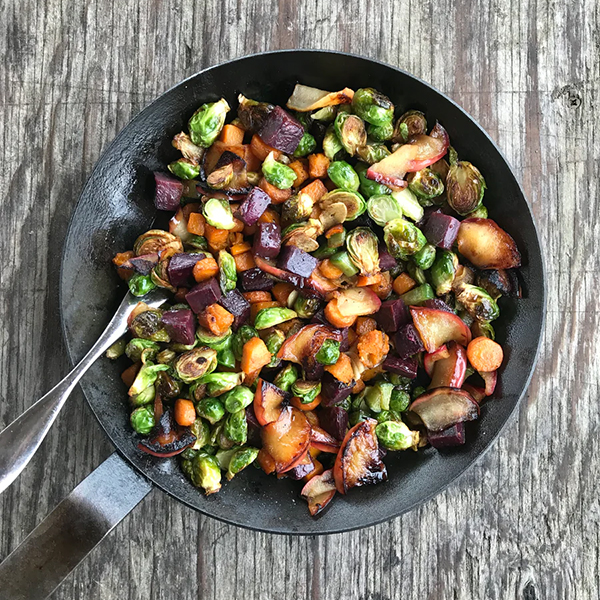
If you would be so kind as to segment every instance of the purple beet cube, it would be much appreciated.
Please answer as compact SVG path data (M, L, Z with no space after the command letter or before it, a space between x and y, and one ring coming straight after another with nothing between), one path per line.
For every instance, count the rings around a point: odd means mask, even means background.
M193 311L197 314L203 311L206 307L219 301L222 295L221 289L216 278L215 277L197 284L186 294L185 299Z
M281 232L279 226L275 223L267 222L269 223L259 223L256 233L254 234L253 247L253 254L260 257L267 258L274 258L279 254L281 247Z
M431 445L436 448L454 447L465 443L465 430L464 423L460 422L448 428L438 432L427 432L428 439Z
M400 326L407 324L409 321L409 313L402 299L399 298L394 300L388 300L383 302L379 310L375 315L375 318L383 331L390 332L394 332L398 330Z
M387 249L384 245L379 245L379 266L382 271L387 271L397 267L397 262L395 258L389 253Z
M413 324L409 323L398 329L395 338L395 348L397 353L400 358L407 358L415 354L424 350L424 346L420 337L416 329Z
M175 211L179 208L183 190L183 183L178 179L162 173L154 172L156 186L155 199L155 205L158 210Z
M423 304L424 307L433 309L442 310L450 313L454 313L451 307L442 300L437 298L431 299L426 300Z
M332 406L330 407L322 407L319 414L319 422L321 427L328 433L338 440L342 441L347 431L349 420L348 412L344 408L337 406Z
M157 263L159 258L157 253L151 253L135 257L130 259L129 261L137 273L144 275L149 275L152 270Z
M417 377L418 363L416 357L402 358L389 354L383 362L383 369L388 372L395 373L408 378L413 379Z
M270 196L259 187L254 187L248 194L238 209L238 218L243 221L246 225L251 226L256 224L271 202Z
M169 281L174 287L186 286L192 282L193 269L196 263L206 257L203 253L180 253L172 256L168 263L167 270Z
M330 372L326 372L322 378L322 390L321 388L322 406L325 407L332 406L340 403L344 400L351 394L354 383L346 384L338 380Z
M301 123L280 107L276 106L272 112L267 116L261 128L258 132L259 137L267 144L287 154L292 154L296 149L300 141L304 134L304 129Z
M277 265L280 268L302 277L309 278L318 265L318 260L314 257L306 252L295 246L284 246L279 255Z
M459 221L453 217L439 212L434 212L428 218L423 228L423 232L429 243L446 250L450 250L456 239L460 225Z
M234 321L231 328L235 331L250 318L251 310L250 304L244 297L239 290L234 289L221 298L218 303L227 310L234 316Z
M172 342L188 345L193 344L195 340L196 326L196 322L195 317L192 311L187 309L166 310L162 315L161 320Z
M267 274L259 268L255 267L247 270L242 273L241 281L241 285L244 291L268 291L272 289L275 283L273 279L267 276Z

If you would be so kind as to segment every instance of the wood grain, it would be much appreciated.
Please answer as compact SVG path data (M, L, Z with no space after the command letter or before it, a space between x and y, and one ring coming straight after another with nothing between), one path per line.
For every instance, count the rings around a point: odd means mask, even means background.
M484 126L505 153L526 188L546 250L549 300L542 355L525 403L490 452L465 477L423 507L389 523L363 531L320 538L277 537L241 530L204 517L154 491L53 595L54 600L254 599L307 598L327 600L452 599L588 600L596 597L600 582L600 507L597 490L600 466L598 393L600 357L595 345L600 325L596 276L600 272L599 171L599 9L595 0L490 0L425 1L331 0L208 0L204 2L127 0L7 1L0 3L0 224L0 426L6 425L69 370L58 320L57 284L62 244L73 205L99 154L129 119L163 91L201 68L252 52L291 47L329 48L367 55L404 68L449 94ZM61 498L113 450L79 394L75 393L40 451L20 479L0 499L0 558L6 556Z

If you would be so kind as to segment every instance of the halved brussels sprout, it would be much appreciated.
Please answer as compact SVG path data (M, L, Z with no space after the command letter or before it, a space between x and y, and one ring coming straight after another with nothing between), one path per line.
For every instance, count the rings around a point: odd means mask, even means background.
M406 390L402 389L396 385L391 395L389 408L391 412L392 411L399 414L407 410L411 400L410 394Z
M293 156L298 157L303 157L308 155L312 153L316 149L317 145L315 138L309 133L305 132L298 145L296 149L293 153Z
M444 191L444 185L442 180L431 168L425 168L410 175L408 187L418 198L425 200L431 200L441 195Z
M167 365L161 364L153 364L148 362L142 366L136 376L133 383L127 392L130 397L136 396L149 387L154 385L156 381L159 372L171 368Z
M319 350L316 355L316 361L323 365L333 365L338 361L340 354L340 347L341 345L339 341L330 339L326 339Z
M245 130L251 133L257 133L262 127L267 117L275 109L274 105L249 99L240 94L238 97L239 104L238 111L238 117Z
M220 287L224 295L236 288L237 278L237 272L235 260L231 254L224 250L220 250L218 256L218 263L220 275Z
M172 145L181 152L184 158L190 160L194 164L199 165L205 155L205 149L193 143L190 137L185 132L181 132L175 136L172 142Z
M131 331L135 337L153 341L154 342L170 342L169 336L161 321L162 313L161 309L148 309L137 314L131 322L129 326Z
M332 161L327 172L332 182L339 188L355 191L358 191L360 183L358 175L351 165L344 161Z
M225 373L210 373L200 378L197 382L207 384L207 391L210 397L218 396L230 390L239 385L241 385L244 379L244 372L236 373L227 372Z
M401 207L395 196L393 195L374 195L370 197L367 203L367 210L370 217L374 222L383 227L389 222L403 217L403 212Z
M395 386L390 382L381 381L372 386L368 386L365 390L365 401L370 410L375 413L379 413L384 410L386 411L390 409L391 396Z
M378 424L375 430L379 443L387 449L392 451L405 450L410 448L417 449L420 440L420 436L419 432L410 430L404 422L400 421L386 421Z
M403 189L395 191L392 194L399 204L404 215L413 221L418 222L422 220L424 216L424 209L410 189L404 187Z
M384 239L389 252L396 258L403 259L419 251L427 242L426 238L418 227L402 218L398 218L391 221L384 226Z
M209 187L216 190L221 190L228 187L232 182L234 175L234 162L229 162L229 163L218 166L208 175L206 182Z
M219 491L221 487L221 471L218 462L215 457L205 452L199 452L190 462L190 475L193 485L203 488L207 496L208 495Z
M370 124L367 128L368 137L376 142L384 142L391 139L393 136L394 130L394 126L391 120L379 126Z
M128 283L129 290L132 295L137 297L141 297L145 295L157 287L150 275L135 274L129 278Z
M483 288L468 284L463 284L462 290L456 297L457 301L461 303L469 314L476 320L484 322L489 322L498 318L499 314L499 308L494 300Z
M367 134L364 122L361 118L356 115L351 114L347 112L338 112L334 124L335 132L343 147L350 156L354 156L358 148L367 144Z
M435 261L436 255L436 247L428 243L420 250L412 256L415 264L418 268L424 271L430 269Z
M211 373L217 366L217 353L213 348L201 347L186 352L178 357L175 361L173 366L178 377L187 384L198 380L208 373Z
M385 158L390 155L390 150L383 144L376 143L372 144L366 144L358 148L356 152L359 159L367 164L372 165L383 160Z
M226 100L223 98L217 102L209 103L203 105L193 114L188 123L188 126L192 142L205 148L210 147L220 133L225 122L226 115L230 108Z
M310 118L314 120L319 121L325 123L330 122L334 120L337 114L337 106L325 106L311 114Z
M331 205L338 203L343 203L346 207L346 221L350 221L354 220L365 212L367 208L364 198L356 191L340 189L336 189L324 195L319 201L319 205L323 211L324 210Z
M168 169L178 178L186 180L192 180L197 178L200 173L200 166L189 159L182 158L168 164Z
M115 360L124 354L126 350L127 342L125 338L121 338L111 345L107 350L105 354L106 357L111 360Z
M486 187L485 180L477 168L469 162L464 161L460 161L451 166L446 179L446 194L449 205L460 215L465 215L472 212L478 208L482 201Z
M207 222L214 227L220 229L229 230L233 229L236 225L229 203L227 200L216 198L209 198L204 204L202 210L204 216Z
M183 252L183 245L181 239L167 231L157 229L153 229L146 232L138 237L134 244L133 250L136 256L141 256L146 254L161 253L168 249L172 249L175 253L179 253Z
M336 160L345 153L344 148L338 137L332 124L327 129L322 143L324 155L331 160Z
M125 348L125 355L133 362L137 362L142 360L142 356L145 358L144 362L155 360L160 349L159 345L153 341L141 338L132 338L127 344Z
M198 327L196 331L196 338L201 344L213 349L219 351L226 347L228 342L232 337L232 332L230 328L224 335L217 336L202 327Z
M352 103L352 107L355 113L362 119L373 125L381 126L391 122L393 118L394 106L388 97L373 88L361 88L356 91L353 97Z
M281 216L282 226L286 227L291 224L295 223L299 223L309 218L312 212L314 204L311 195L300 192L292 196L283 203L281 211Z
M364 227L359 227L349 233L346 240L346 246L352 262L359 268L362 275L372 275L380 272L379 262L378 239L375 233L369 229Z
M203 419L198 417L190 427L190 431L197 438L192 447L192 450L200 450L209 443L210 439L210 428L208 423Z
M274 152L270 152L262 164L262 171L265 178L269 183L282 190L291 188L293 185L296 178L296 174L294 170L286 165L276 160Z
M280 389L286 392L290 390L293 384L298 378L298 369L293 363L288 363L277 375L274 380L273 384Z
M282 361L276 356L286 339L285 334L279 329L274 329L264 340L266 346L272 356L271 360L267 366L270 367L278 367Z
M395 125L392 141L398 143L406 143L408 139L416 135L426 134L427 128L427 121L423 112L416 110L409 110L399 117Z
M291 386L291 393L295 396L299 397L302 404L308 404L312 402L321 391L321 381L312 381L297 379Z
M245 410L244 408L229 414L226 419L223 429L223 434L236 445L242 445L246 443L247 439L247 434L248 428Z
M235 475L254 462L259 454L259 449L251 447L246 447L235 451L231 456L227 470L226 476L228 480L231 480Z
M384 195L391 194L392 190L387 186L383 184L380 184L368 178L366 174L368 167L365 163L359 163L355 167L355 169L358 174L360 182L360 192L367 199L375 195Z
M266 308L259 311L256 316L254 326L256 330L260 330L275 326L295 318L298 316L295 311L287 308L274 307L272 308Z
M436 291L436 295L444 295L451 291L453 282L459 265L458 257L452 252L445 250L440 250L431 268L431 281Z
M136 433L143 435L148 435L155 425L154 411L153 407L142 406L137 408L131 413L130 422L132 427Z
M201 399L196 405L196 412L200 418L201 417L206 420L212 425L220 421L224 417L226 412L224 404L220 399L210 397Z
M293 310L296 312L297 316L303 319L311 319L321 306L321 302L315 298L298 295L294 301L293 306Z
M468 218L476 218L487 219L488 217L488 210L486 206L482 204L478 207L478 208L467 215Z
M156 393L156 389L155 385L150 385L144 389L140 392L129 397L129 402L132 407L136 407L143 406L147 405L151 403L155 400Z

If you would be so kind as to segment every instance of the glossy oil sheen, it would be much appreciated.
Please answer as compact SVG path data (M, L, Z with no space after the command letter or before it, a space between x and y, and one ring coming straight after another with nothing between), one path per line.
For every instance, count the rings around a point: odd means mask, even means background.
M129 425L126 389L118 376L125 365L100 359L80 385L99 421L120 452L149 479L176 498L203 513L236 525L278 533L314 534L339 532L375 524L406 512L440 492L480 457L501 431L527 387L536 359L544 318L545 294L543 264L536 229L524 195L504 157L486 134L460 107L425 83L400 70L365 58L324 51L282 51L243 58L203 71L171 89L141 112L117 137L98 162L75 209L65 245L61 279L61 308L64 332L71 360L78 361L95 341L117 307L125 289L110 262L114 253L131 248L136 237L149 228L157 217L153 204L153 170L165 170L165 165L178 157L170 142L200 104L224 97L235 108L239 91L248 97L284 104L296 82L329 90L372 86L388 95L400 111L413 107L425 112L430 126L440 120L462 159L472 161L484 174L488 187L484 200L491 216L514 237L523 256L521 275L525 298L500 300L502 316L494 325L506 356L494 398L482 406L481 419L467 428L467 445L453 450L388 453L389 482L336 496L330 508L316 520L309 516L306 504L299 496L302 483L268 477L251 466L231 482L225 482L220 493L205 497L183 477L174 459L159 460L137 450L138 440ZM157 222L167 222L163 214Z

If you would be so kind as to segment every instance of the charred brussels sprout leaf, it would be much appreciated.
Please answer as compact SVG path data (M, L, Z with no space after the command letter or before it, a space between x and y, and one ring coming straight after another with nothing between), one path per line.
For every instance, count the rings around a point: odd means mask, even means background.
M272 356L270 363L266 366L271 367L278 367L281 361L276 356L281 347L285 341L286 337L282 331L278 329L274 329L265 339L265 344Z
M196 332L196 339L202 344L219 351L227 347L229 341L232 337L232 332L230 328L225 334L218 336L201 327L199 327Z
M296 366L290 363L288 363L277 375L274 380L274 385L280 389L284 391L289 391L294 383L298 378L298 370Z
M200 173L200 166L188 159L183 158L169 164L168 169L178 178L186 180L191 180L197 178Z
M409 110L399 117L395 125L392 141L399 143L406 143L412 136L425 134L427 130L427 122L424 113L416 110Z
M161 371L158 375L155 385L156 390L163 399L171 399L179 397L181 394L182 383L173 377L166 371Z
M190 426L190 430L193 435L197 438L192 447L192 450L200 450L209 443L210 439L210 428L208 423L204 420L200 418L196 418L195 422Z
M344 154L344 148L336 133L333 125L330 125L327 129L322 143L324 155L331 160L335 160Z
M360 180L360 186L359 190L364 197L369 198L376 195L388 195L392 193L392 190L384 184L380 184L366 177L366 173L368 166L364 163L358 163L355 168Z
M145 295L149 292L157 287L149 275L135 274L128 280L128 284L129 290L133 296L140 297Z
M149 404L154 401L156 394L156 386L150 385L137 394L129 397L129 401L131 406L135 407L142 406Z
M337 112L337 106L327 106L317 110L311 114L310 118L317 121L324 122L324 123L333 121L335 119Z
M248 427L246 417L245 409L241 409L229 414L225 421L223 432L226 437L237 445L241 445L246 444Z
M403 219L395 219L384 225L384 239L390 253L397 259L404 259L408 256L417 252L428 242L420 229L413 224Z
M135 241L133 249L136 256L140 256L153 253L159 253L167 250L171 250L175 253L183 252L183 246L180 238L166 231L157 229L153 229L146 232L139 236Z
M148 435L155 425L154 411L152 407L143 406L138 408L137 408L131 413L130 420L131 425L135 432L142 435Z
M424 209L410 189L405 188L391 193L398 203L402 211L403 215L415 222L419 222L424 216Z
M365 400L368 407L373 413L379 413L382 411L388 411L390 408L390 402L392 393L394 389L393 384L386 382L377 382L375 385L367 387L365 391Z
M190 160L194 165L198 165L203 158L204 157L205 149L193 143L188 135L183 132L181 132L175 136L172 142L172 145L181 152L184 158Z
M370 197L367 203L367 210L369 215L374 222L383 227L389 222L403 217L403 212L399 204L394 195L381 195L377 194Z
M293 310L285 308L273 307L275 308L266 308L259 311L256 317L254 325L256 330L260 330L275 326L297 317L297 313Z
M365 212L367 207L365 200L358 192L352 190L340 189L336 189L327 193L320 199L319 204L324 211L334 204L341 203L346 207L346 217L343 221L350 221L354 220Z
M312 403L321 391L321 382L319 381L296 380L291 387L291 393L300 398L302 404L307 404Z
M353 115L347 112L339 112L335 119L334 126L335 132L344 149L350 156L354 156L358 148L367 144L367 135L365 125L362 119L356 115Z
M199 452L191 461L190 469L191 481L197 487L203 488L207 495L220 491L221 486L221 471L217 459L213 456L205 452Z
M224 295L236 288L237 278L237 273L235 260L231 254L224 250L220 250L218 256L218 263L220 274L220 287Z
M211 373L202 377L198 382L207 384L207 391L210 397L218 396L230 390L239 385L243 382L244 377L244 373L235 373L228 372L224 373Z
M244 128L250 133L255 133L261 129L267 117L276 108L270 104L249 99L240 94L238 97L239 104L238 111L238 116Z
M378 240L376 235L370 229L363 227L359 227L349 233L346 240L346 246L352 262L359 268L362 275L371 275L380 272L379 261Z
M410 179L408 188L419 198L425 200L431 200L441 195L444 191L444 185L442 179L434 171L429 168L426 168L414 173Z
M167 365L159 364L153 364L148 362L140 368L132 385L129 389L128 394L131 397L135 396L154 384L155 383L159 372L171 368Z
M138 314L133 320L130 326L131 331L135 337L158 342L169 342L170 339L161 321L162 312L158 309L149 309Z
M413 255L412 259L413 259L416 266L420 269L424 271L430 269L435 261L436 255L436 249L434 245L427 243L423 248Z
M486 187L485 180L477 168L470 163L465 161L460 161L451 166L446 179L446 194L449 205L460 215L465 215L472 212L478 208L482 201Z
M246 447L235 451L230 458L226 476L229 481L238 473L255 461L259 453L258 449L250 447Z
M293 310L296 312L297 316L303 319L311 319L318 310L320 306L319 300L310 297L306 297L299 295L294 301L293 306Z
M405 450L411 448L417 448L420 436L418 431L411 431L402 421L386 421L378 424L375 431L379 441L386 449L394 451L399 450Z
M178 377L185 383L191 383L199 379L208 373L210 373L217 367L217 353L214 349L203 347L199 347L184 353L177 358L173 366Z
M213 425L222 419L225 415L225 408L222 401L216 398L208 397L199 401L196 405L196 412L198 416L208 421L212 425Z
M360 160L370 165L374 164L381 161L386 157L390 155L390 152L384 144L379 144L367 144L362 146L357 149L356 153Z
M360 183L358 175L351 165L344 161L333 161L330 165L327 171L330 179L338 188L342 188L348 190L358 191Z
M207 222L214 227L220 229L229 230L234 228L236 224L228 201L226 200L215 198L209 198L203 206L203 214Z
M254 327L247 325L242 325L237 332L233 337L232 345L232 349L236 359L241 361L242 357L243 347L246 342L255 337L259 337L258 332Z
M194 114L188 122L188 126L192 142L197 145L207 148L211 146L220 133L224 125L226 115L230 108L226 100L222 98L219 102L208 103L201 106Z
M384 142L391 139L393 135L394 131L394 126L391 120L379 126L370 124L367 128L368 137L377 142Z
M478 218L487 219L488 217L488 210L486 206L482 204L480 204L480 206L475 210L468 214L468 218Z
M393 118L394 107L389 98L373 88L361 88L356 91L353 97L352 103L352 107L355 113L362 119L375 126L381 126L391 122Z
M127 342L125 338L121 338L114 343L107 349L106 353L106 357L111 360L115 360L122 356L126 351Z
M436 295L442 295L450 293L459 264L457 256L452 252L441 249L431 269L431 281L436 291Z
M254 397L254 393L247 387L243 386L238 386L227 393L224 397L224 402L226 410L230 413L234 413L243 409L250 405L253 401Z
M484 322L489 322L498 318L499 314L499 308L494 300L483 288L468 284L463 284L460 292L456 298L465 308L468 313L476 320Z
M296 174L293 169L277 161L273 152L270 152L262 164L262 171L265 178L269 183L282 190L291 188L296 178Z
M309 218L312 212L314 204L310 195L300 192L286 200L282 206L281 218L283 226L286 227L291 224L302 222Z
M303 157L308 155L312 153L316 149L317 145L315 138L309 133L305 132L293 154L296 157Z
M320 363L324 365L331 365L335 364L338 360L340 355L340 342L335 340L330 339L326 339L317 353L315 359Z

